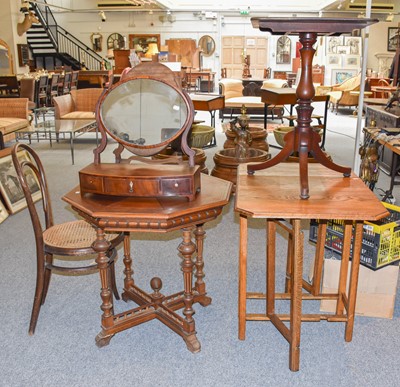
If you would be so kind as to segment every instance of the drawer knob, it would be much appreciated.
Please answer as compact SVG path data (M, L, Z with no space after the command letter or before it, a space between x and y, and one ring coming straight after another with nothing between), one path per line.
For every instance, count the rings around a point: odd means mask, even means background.
M174 187L179 187L179 184L176 182L175 181Z
M129 192L132 193L133 193L133 181L130 181L129 186Z

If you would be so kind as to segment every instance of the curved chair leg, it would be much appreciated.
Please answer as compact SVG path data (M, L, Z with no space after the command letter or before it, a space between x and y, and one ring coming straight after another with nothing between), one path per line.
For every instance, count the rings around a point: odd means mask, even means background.
M51 269L50 269L46 267L44 273L44 279L43 292L42 297L41 304L42 306L45 302L48 291L52 273ZM48 265L52 265L53 263L53 255L51 254L46 254L46 262Z
M30 323L29 328L29 334L32 335L34 334L41 307L43 297L44 283L44 258L42 254L39 254L37 258L37 267L36 286L34 300L32 310Z

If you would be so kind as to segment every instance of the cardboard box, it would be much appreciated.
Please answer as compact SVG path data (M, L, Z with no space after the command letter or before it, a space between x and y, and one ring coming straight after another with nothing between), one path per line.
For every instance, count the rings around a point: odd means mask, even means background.
M375 271L360 265L356 307L356 314L364 316L384 318L393 318L394 307L399 273L399 266L390 265ZM322 288L322 293L332 293L337 292L341 260L329 259L325 258L323 275ZM332 300L321 300L320 310L324 312L335 312L336 306L336 301ZM349 285L349 276L346 284ZM350 269L351 264L349 264L349 275Z

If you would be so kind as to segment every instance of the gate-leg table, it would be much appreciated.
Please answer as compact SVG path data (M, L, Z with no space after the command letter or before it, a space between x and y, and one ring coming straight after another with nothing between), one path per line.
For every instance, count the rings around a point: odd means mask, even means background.
M345 322L345 341L352 341L363 224L364 220L377 220L389 214L377 198L360 179L353 174L346 178L339 172L332 171L319 164L309 164L309 179L313 189L313 195L307 200L301 199L298 194L299 181L298 166L294 163L282 163L272 168L260 171L254 176L247 175L247 164L239 165L235 202L235 209L240 215L239 282L239 340L245 340L246 321L271 321L289 343L289 368L293 371L299 370L300 362L300 337L302 321L318 321ZM266 293L247 292L247 260L248 218L266 218L267 255ZM345 227L340 275L337 294L320 294L320 281L323 261L326 230L326 222L330 219L343 219ZM314 274L314 283L309 283L303 279L303 237L300 225L302 219L321 219L321 225L316 248ZM286 270L285 293L275 293L276 249L276 229L278 225L289 234L288 263ZM336 314L323 313L302 314L302 300L333 299L337 301ZM256 314L246 312L246 299L266 300L266 313ZM290 300L290 314L279 314L275 305L277 300ZM353 243L349 292L346 289L351 244ZM285 325L283 321L289 321L289 327Z

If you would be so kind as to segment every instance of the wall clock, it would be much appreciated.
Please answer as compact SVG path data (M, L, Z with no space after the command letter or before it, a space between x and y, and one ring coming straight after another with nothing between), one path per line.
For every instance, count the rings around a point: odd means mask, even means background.
M107 39L107 48L110 49L116 49L116 50L125 48L125 42L124 38L121 34L117 33L112 33Z
M290 64L291 54L291 41L289 37L287 36L281 36L277 41L276 62L278 64Z

